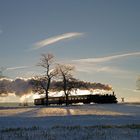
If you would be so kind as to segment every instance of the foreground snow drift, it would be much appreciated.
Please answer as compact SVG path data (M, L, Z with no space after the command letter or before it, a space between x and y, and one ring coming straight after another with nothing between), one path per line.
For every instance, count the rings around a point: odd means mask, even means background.
M140 116L140 105L134 104L91 104L89 105L75 105L67 107L63 106L52 106L48 107L42 106L37 106L31 107L33 106L27 107L0 107L0 116L6 116L23 117L38 117L55 116L65 116L82 115L101 115L118 116L123 116L121 115L130 116Z
M100 140L114 140L118 139L125 140L140 140L140 105L128 104L101 104L103 105L95 104L92 105L78 105L66 107L65 106L41 107L29 107L25 108L19 107L8 108L2 107L0 109L0 139L3 140L28 140L26 139L35 140L57 140L55 139L64 140L70 140L74 139L77 140L81 139L86 140L93 140L91 139Z
M99 140L120 140L118 139L125 140L139 140L140 136L140 125L115 126L111 126L107 125L109 126L88 126L84 127L78 126L55 126L51 128L47 129L43 129L38 127L24 128L13 128L1 129L0 132L0 139L3 140L26 140L74 140L94 140L92 139Z

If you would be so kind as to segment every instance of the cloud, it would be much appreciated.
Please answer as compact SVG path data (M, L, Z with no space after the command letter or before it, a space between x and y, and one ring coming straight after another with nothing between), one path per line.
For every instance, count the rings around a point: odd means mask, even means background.
M137 93L140 93L140 90L135 89L123 88L121 89L126 90Z
M102 72L115 73L122 73L127 72L122 70L121 70L115 67L116 68L108 66L104 66L102 67L96 68L97 73L98 72Z
M28 68L36 67L34 65L31 65L31 66L16 66L16 67L8 67L7 69L6 67L2 67L0 68L0 79L4 79L8 77L3 75L3 72L5 72L5 71L15 71L15 70L20 70L21 71L21 69L28 69ZM27 74L29 78L29 71L26 72L24 75L26 75L27 78ZM32 73L33 76L33 73ZM19 73L18 73L19 74ZM31 73L30 74L31 74ZM31 76L31 75L30 75Z
M5 69L8 70L12 70L23 69L28 68L33 66L19 66L17 67L10 67Z
M38 42L36 43L35 44L34 49L39 49L46 46L53 44L60 41L72 38L77 37L83 35L83 33L73 32L69 33L67 33L52 37L49 38Z
M130 74L130 72L125 70L123 70L119 68L105 65L105 62L107 62L123 58L125 57L140 56L140 52L131 52L133 53L128 53L116 55L109 56L96 58L90 58L84 59L72 60L71 63L75 65L77 70L77 71L81 72L92 73L110 73L114 74L115 73L123 75Z
M128 71L122 70L116 67L106 66L96 66L95 64L93 67L91 63L91 65L85 64L81 65L83 64L76 64L76 70L80 72L83 72L91 74L92 73L111 73L109 74L113 73L112 74L116 73L123 74L128 74Z
M111 61L116 59L120 59L124 57L135 56L136 56L140 55L140 52L132 52L134 53L129 53L117 55L103 57L97 58L89 58L85 59L73 60L73 62L87 63L101 63Z

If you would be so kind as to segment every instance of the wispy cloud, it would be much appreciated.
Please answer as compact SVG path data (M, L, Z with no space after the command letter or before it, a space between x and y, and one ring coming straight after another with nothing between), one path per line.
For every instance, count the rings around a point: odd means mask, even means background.
M137 93L140 93L140 90L135 89L123 88L121 89L126 90Z
M124 75L129 75L130 73L130 71L124 70L119 68L115 66L110 66L106 65L105 61L106 62L112 61L114 60L121 59L125 57L140 56L140 52L134 52L132 53L128 53L116 55L109 56L96 58L92 58L82 59L72 60L71 63L74 64L77 70L77 71L81 72L90 73L106 73Z
M83 33L75 32L70 32L72 33L67 33L63 34L48 38L44 40L38 41L40 42L35 43L34 48L35 49L37 49L50 45L60 41L72 38L77 37L83 35Z
M34 66L19 66L17 67L11 67L4 69L7 70L15 70L20 69L24 69L29 68Z
M99 66L93 65L95 66L90 66L87 64L82 65L78 64L76 66L76 70L80 72L83 72L91 74L96 73L102 73L117 74L128 74L128 72L124 70L122 70L116 67L106 66Z
M132 52L134 53L129 53L117 55L103 57L97 58L89 58L85 59L73 60L73 62L77 62L90 63L100 63L110 61L117 59L120 59L124 57L135 56L136 56L140 55L140 52Z

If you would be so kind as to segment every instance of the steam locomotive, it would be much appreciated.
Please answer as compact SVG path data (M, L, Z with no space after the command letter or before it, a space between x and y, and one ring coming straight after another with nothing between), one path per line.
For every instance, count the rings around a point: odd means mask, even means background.
M103 94L105 95L97 94L93 95L89 94L90 95L77 95L69 96L68 99L68 103L71 104L81 103L85 104L96 103L104 104L102 103L117 103L117 99L115 95L113 94ZM59 97L49 97L48 99L48 103L49 105L53 104L57 105L61 105L66 103L66 98L63 96ZM46 103L46 98L38 98L40 99L35 99L34 102L35 105L45 105Z

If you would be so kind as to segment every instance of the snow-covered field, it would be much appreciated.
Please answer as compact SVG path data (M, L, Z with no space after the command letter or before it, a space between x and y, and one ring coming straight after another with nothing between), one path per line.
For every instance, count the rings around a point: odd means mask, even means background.
M99 140L119 140L117 139L126 140L140 140L140 104L92 104L90 105L75 105L67 107L63 106L59 106L45 107L41 106L33 107L0 107L0 140L18 140L16 139L24 140L28 140L32 139L37 140L78 140L94 140L92 139Z

